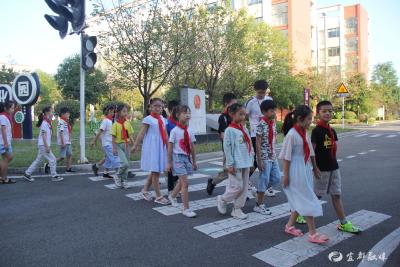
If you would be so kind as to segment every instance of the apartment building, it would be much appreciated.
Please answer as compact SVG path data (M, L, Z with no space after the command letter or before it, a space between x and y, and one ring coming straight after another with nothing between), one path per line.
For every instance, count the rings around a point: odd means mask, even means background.
M363 74L368 78L368 56L369 52L368 47L368 15L364 8L359 4L348 6L338 5L317 8L312 10L312 62L317 71L331 75L339 75L343 78L349 76L353 73L358 72Z

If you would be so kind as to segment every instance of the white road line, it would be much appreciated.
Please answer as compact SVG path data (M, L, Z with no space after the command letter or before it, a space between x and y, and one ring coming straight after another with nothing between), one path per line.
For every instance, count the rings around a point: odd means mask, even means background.
M369 135L367 134L369 133L365 133L357 135L354 136L354 137L358 138L361 137Z
M142 179L144 180L133 181L126 183L129 185L127 186L134 187L143 186L145 183L147 179ZM189 179L193 179L209 177L209 175L207 175L200 173L196 173L190 176L189 175ZM110 189L117 189L116 185L113 183L114 184L110 184L104 185L104 186ZM160 182L163 182L161 181L162 177L160 177Z
M337 159L338 162L341 162L343 160L341 159Z
M208 208L212 207L216 207L217 203L216 197L213 197L209 198L192 201L189 201L189 207L193 210L199 210ZM166 216L174 215L178 214L182 212L183 204L179 203L178 207L168 206L164 206L153 208L155 210ZM249 189L247 196L248 198L252 199L254 198ZM278 192L280 191L276 191L274 192Z
M207 184L205 183L200 183L202 184L189 185L188 190L190 192L205 190L207 186ZM132 199L136 201L144 199L143 198L143 196L141 192L136 193L126 194L127 197ZM227 184L227 180L224 181L216 185L215 188L222 187L226 185ZM167 189L163 189L162 191L161 189L161 194L164 195L168 194L168 190ZM153 195L156 193L153 191L148 191Z
M394 134L392 134L385 137L388 138L392 138L398 136Z
M360 152L357 154L362 155L363 155L367 153L368 152Z
M369 150L369 152L375 152L377 150Z
M345 157L349 159L356 157L355 155L351 155L349 156Z
M383 134L375 134L370 136L368 136L373 138L381 136Z
M328 235L330 239L328 243L324 245L313 244L307 241L308 233L301 237L296 237L272 247L254 254L253 256L273 266L293 266L308 259L349 238L354 236L352 233L340 232L336 229L336 225L340 222L336 221L317 229L318 232ZM361 229L366 230L379 223L391 217L391 216L384 214L365 210L361 210L348 216L348 219L361 228Z
M223 162L217 161L213 161L215 162L208 162L211 164L219 166L223 166Z
M216 158L208 159L204 160L200 160L196 162L198 164L203 163L207 163L213 161L221 160L224 158L220 157L218 157Z
M268 208L272 211L272 215L263 215L259 213L253 212L248 213L248 218L245 220L240 220L230 217L226 219L221 220L193 227L197 230L213 238L217 238L240 231L246 229L284 217L289 216L290 212L290 208L288 203L284 203L279 205ZM326 201L321 201L322 204L326 203Z
M382 255L380 254L384 253L386 259L387 259L394 250L399 246L400 242L400 227L399 227L377 243L373 248L368 251L370 251L376 255L377 254ZM380 260L379 259L376 261L367 261L363 260L358 266L359 267L375 267L384 266L386 260Z
M107 178L103 178L103 176L96 176L92 177L88 177L88 179L95 182L99 181L103 181L107 180L112 181L112 179Z

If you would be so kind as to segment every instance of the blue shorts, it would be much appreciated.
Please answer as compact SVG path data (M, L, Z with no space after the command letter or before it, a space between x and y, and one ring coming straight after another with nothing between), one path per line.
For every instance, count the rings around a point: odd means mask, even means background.
M172 171L174 176L178 176L191 175L193 172L193 166L189 159L189 156L182 154L173 154L173 162Z
M0 145L0 154L2 155L8 153L6 154L11 154L12 152L12 148L11 143L6 150L4 146L5 145Z
M60 158L65 158L71 156L72 156L72 148L71 144L66 144L66 146L64 148L60 145L59 144Z
M105 155L105 161L103 165L104 168L108 170L120 168L120 163L119 156L117 156L113 155L112 148L111 144L106 146L103 146L103 150Z
M264 164L264 171L260 173L257 189L258 192L266 192L268 185L275 186L281 181L281 174L278 162L277 160L273 161L263 160Z

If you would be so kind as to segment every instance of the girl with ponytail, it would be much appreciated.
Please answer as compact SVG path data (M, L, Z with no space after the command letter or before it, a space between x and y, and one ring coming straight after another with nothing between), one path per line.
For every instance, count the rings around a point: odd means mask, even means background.
M310 138L307 134L307 130L311 124L312 120L312 111L308 106L302 105L297 107L294 111L288 114L285 118L283 126L283 132L285 137L279 157L283 162L283 189L288 199L291 211L291 215L285 227L285 233L298 237L303 235L302 231L294 227L296 220L299 215L305 217L309 230L308 239L309 242L322 244L328 241L330 237L316 232L314 217L322 216L322 207L313 190L313 170L317 173L314 150Z
M0 104L0 128L1 126L0 135L0 151L2 158L0 164L0 170L1 168L0 176L1 174L0 181L1 184L11 184L15 183L15 181L7 177L8 173L8 167L9 163L12 159L12 147L11 143L12 139L12 117L11 117L14 112L15 107L15 103L10 101L5 102Z

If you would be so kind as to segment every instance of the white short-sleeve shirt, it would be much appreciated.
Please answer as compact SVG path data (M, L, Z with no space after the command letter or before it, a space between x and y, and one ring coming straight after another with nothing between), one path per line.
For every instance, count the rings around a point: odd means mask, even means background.
M273 100L270 96L266 96L261 100L260 100L255 97L254 97L247 102L246 107L246 113L248 114L250 125L250 136L252 137L256 137L256 135L257 127L260 121L260 118L263 116L260 107L261 103L265 100Z
M112 137L111 132L112 124L113 124L111 120L107 118L104 118L102 122L99 129L103 131L101 139L102 144L103 148L105 146L112 145Z
M12 136L12 126L8 118L4 115L0 115L0 123L1 127L5 126L6 128L6 139L9 145L11 144ZM2 133L2 131L0 131L0 136L1 134L0 141L0 145L4 145Z
M44 135L42 134L46 134L46 141L48 146L52 145L51 144L52 129L50 125L47 121L43 121L39 129L38 142L38 146L44 146L43 140L42 136Z
M184 142L184 130L179 127L175 127L175 128L171 130L169 140L170 143L173 143L173 153L176 154L180 154L189 155L188 151L186 151L186 148ZM192 131L190 129L188 130L190 139L190 143L192 143L196 142L196 139Z
M61 135L63 136L64 140L64 142L66 145L71 144L71 140L69 131L68 127L68 123L61 119L60 119L57 125L57 143L58 145L62 145L61 139Z

